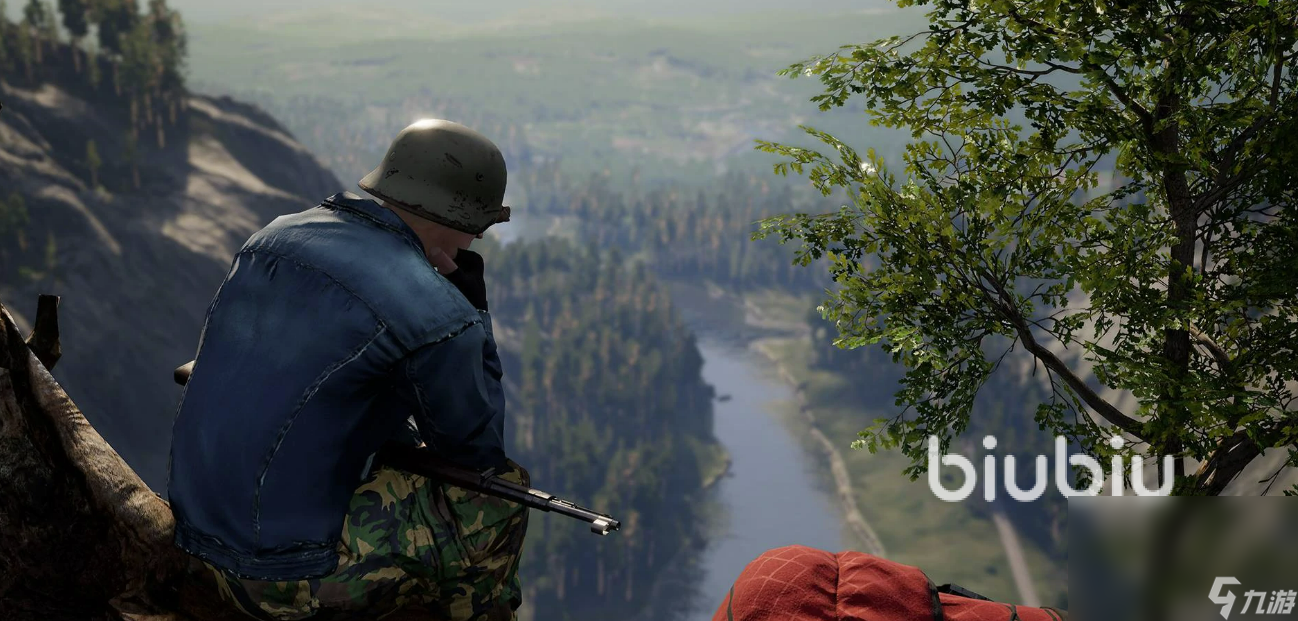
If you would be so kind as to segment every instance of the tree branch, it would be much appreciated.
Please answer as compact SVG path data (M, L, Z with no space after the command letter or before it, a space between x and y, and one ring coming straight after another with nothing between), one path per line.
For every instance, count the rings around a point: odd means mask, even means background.
M1066 364L1036 340L1027 321L1012 302L1008 293L1002 284L985 271L981 276L993 286L999 299L995 305L1000 314L1013 325L1026 350L1062 379L1077 395L1101 417L1124 432L1144 440L1143 423L1123 413L1097 393Z
M1229 438L1224 438L1210 457L1200 467L1195 475L1195 489L1208 495L1219 496L1228 484L1241 473L1244 468L1262 453L1261 449L1247 434L1245 430L1239 430Z
M1208 336L1194 327L1189 327L1189 333L1206 348L1216 361L1224 374L1229 375L1233 366L1233 362L1226 352Z

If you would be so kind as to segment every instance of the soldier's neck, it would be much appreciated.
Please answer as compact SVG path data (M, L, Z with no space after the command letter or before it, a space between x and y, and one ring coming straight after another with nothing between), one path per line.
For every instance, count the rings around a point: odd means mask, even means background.
M439 249L453 260L456 256L460 248L468 247L460 238L466 235L453 230L415 215L405 210L389 205L385 201L383 205L398 216L413 230L423 246L426 255L430 255L434 249Z

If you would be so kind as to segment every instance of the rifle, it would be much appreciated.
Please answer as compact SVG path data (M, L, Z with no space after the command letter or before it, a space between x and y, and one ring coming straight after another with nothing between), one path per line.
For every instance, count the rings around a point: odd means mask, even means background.
M478 472L446 462L425 449L393 443L383 446L376 455L375 460L401 470L444 482L464 489L499 498L533 509L560 514L589 523L592 533L606 535L620 528L620 522L609 515L598 513L542 491L508 481L494 474L493 470ZM184 386L192 375L195 360L175 369L173 376L177 384Z

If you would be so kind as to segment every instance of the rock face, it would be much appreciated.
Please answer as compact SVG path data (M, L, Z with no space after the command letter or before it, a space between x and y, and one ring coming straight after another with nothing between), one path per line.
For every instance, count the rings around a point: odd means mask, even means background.
M62 296L62 343L75 354L58 365L55 378L84 409L91 423L155 490L164 491L170 424L179 396L170 371L195 354L204 314L235 253L248 236L278 215L302 210L345 187L273 119L254 107L231 100L193 95L177 106L176 122L163 121L165 148L158 148L156 115L169 116L169 110L156 110L155 123L139 133L138 190L126 152L130 104L113 94L110 66L103 65L104 84L93 88L67 64L52 67L30 84L0 80L0 201L15 192L23 198L30 216L19 244L16 237L0 238L9 263L0 267L0 300L6 300L18 326L25 331L31 323L20 314L40 292ZM93 140L103 163L96 172L100 188L91 188L86 144ZM52 263L44 257L51 238L57 249Z

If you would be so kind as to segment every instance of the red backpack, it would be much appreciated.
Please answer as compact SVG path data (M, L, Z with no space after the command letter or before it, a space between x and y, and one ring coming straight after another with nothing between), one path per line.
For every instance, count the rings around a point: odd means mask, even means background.
M855 551L832 553L802 546L789 546L768 551L751 563L742 571L714 616L712 621L1017 621L1066 621L1067 613L1050 608L1031 608L990 601L976 594L951 585L935 586L920 569Z

